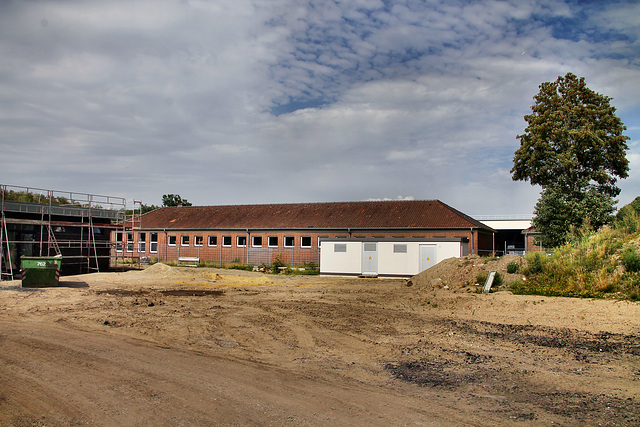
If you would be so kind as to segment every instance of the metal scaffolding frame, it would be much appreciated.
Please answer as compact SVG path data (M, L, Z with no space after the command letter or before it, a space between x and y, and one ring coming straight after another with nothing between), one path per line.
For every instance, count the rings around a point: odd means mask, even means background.
M133 210L128 210L126 198L85 193L62 191L20 186L0 185L0 280L15 280L17 272L13 265L17 260L12 260L12 249L16 252L16 245L25 244L37 246L37 256L46 256L59 255L65 252L64 261L65 265L76 265L78 269L88 273L101 270L99 259L109 258L109 265L117 265L119 256L125 263L124 255L114 250L116 244L111 237L111 231L118 231L125 235L128 231L141 228L141 201L133 201ZM29 240L20 240L11 237L7 224L16 226L27 225L40 228L39 241ZM72 238L64 238L56 237L56 233L65 230L65 227L79 227L79 235ZM96 229L104 229L110 234L104 239L96 239ZM30 218L15 218L21 214ZM74 216L78 221L68 220Z

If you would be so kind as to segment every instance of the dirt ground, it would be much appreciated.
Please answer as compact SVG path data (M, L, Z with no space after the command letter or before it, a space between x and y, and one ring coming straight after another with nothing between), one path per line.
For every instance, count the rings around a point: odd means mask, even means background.
M517 296L505 291L487 294L476 293L473 277L479 267L472 262L453 261L408 280L274 275L229 270L178 268L157 264L144 270L63 277L58 288L25 289L16 281L0 283L0 425L394 425L640 425L640 304L624 301Z

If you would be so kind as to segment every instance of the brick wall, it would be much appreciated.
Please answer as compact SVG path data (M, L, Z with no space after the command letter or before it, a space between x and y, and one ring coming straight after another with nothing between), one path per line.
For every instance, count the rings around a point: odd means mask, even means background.
M300 266L311 263L319 266L319 251L318 242L320 237L333 238L339 237L346 238L458 238L463 237L469 240L469 252L484 255L492 251L492 234L472 232L468 230L427 232L423 231L355 231L350 233L341 231L252 231L248 233L244 231L195 231L182 232L177 230L168 232L131 232L122 234L122 244L117 245L121 250L113 254L127 258L147 257L157 258L161 261L177 261L178 257L199 257L201 261L225 264L235 261L245 264L258 265L271 265L278 257L287 265ZM139 235L144 234L144 243L141 247ZM157 243L152 244L152 233L157 237ZM114 231L113 240L117 239Z

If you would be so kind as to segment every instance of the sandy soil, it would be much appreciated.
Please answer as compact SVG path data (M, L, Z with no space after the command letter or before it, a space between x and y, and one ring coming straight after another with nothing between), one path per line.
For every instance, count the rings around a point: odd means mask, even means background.
M451 263L450 268L417 276L411 282L396 280L289 276L211 269L173 268L158 264L141 271L63 277L59 288L23 289L18 281L0 283L0 425L458 425L640 425L640 304L623 301L516 296L504 291L488 294L473 293L474 285L460 286L466 279L457 278L464 263Z

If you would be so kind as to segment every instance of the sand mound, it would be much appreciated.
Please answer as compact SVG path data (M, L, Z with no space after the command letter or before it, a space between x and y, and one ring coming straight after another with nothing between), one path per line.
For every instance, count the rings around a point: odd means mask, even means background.
M523 258L517 255L507 255L495 260L487 261L476 255L471 255L460 258L450 258L443 261L411 278L409 285L414 285L420 287L436 287L441 288L446 286L452 289L458 289L463 288L474 289L480 274L487 274L491 271L498 271L502 277L505 284L515 280L522 280L523 274L511 274L507 273L507 267L510 262L517 262L522 266L524 262Z
M154 275L165 276L172 273L173 269L172 267L162 263L156 263L144 269L141 273L147 275Z

